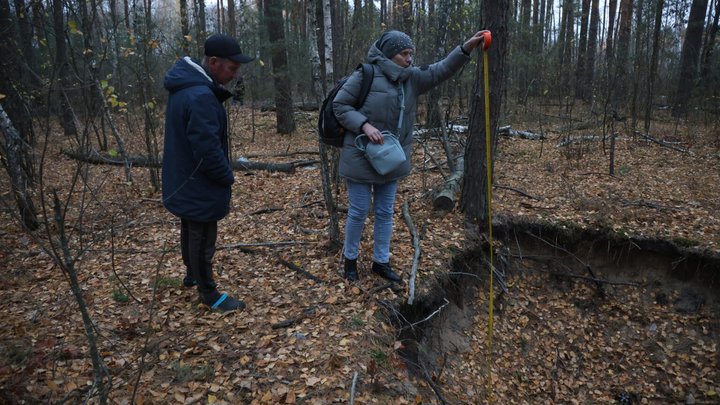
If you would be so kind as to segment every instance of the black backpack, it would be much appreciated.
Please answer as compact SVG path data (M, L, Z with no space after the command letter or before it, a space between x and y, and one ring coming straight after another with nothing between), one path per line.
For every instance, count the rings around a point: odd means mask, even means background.
M339 80L324 100L321 107L318 120L318 134L322 143L329 146L342 147L346 130L338 121L333 110L333 101L337 93L350 76L346 76ZM359 96L354 106L357 109L363 105L368 94L373 80L374 70L372 66L368 64L360 64L356 69L362 69L362 84Z

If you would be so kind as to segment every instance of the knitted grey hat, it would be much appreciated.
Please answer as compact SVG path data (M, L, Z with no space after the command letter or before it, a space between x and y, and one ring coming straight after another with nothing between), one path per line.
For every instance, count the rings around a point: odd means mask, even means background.
M398 53L405 49L415 49L412 39L406 34L402 32L393 30L383 33L376 43L376 46L388 59L392 59Z

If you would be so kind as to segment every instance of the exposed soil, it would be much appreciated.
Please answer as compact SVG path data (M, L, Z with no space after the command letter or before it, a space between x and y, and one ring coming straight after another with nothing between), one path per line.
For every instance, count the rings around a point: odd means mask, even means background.
M394 292L369 272L371 226L366 229L360 261L361 281L350 286L339 277L340 252L328 251L318 167L298 168L294 173L237 172L231 214L220 223L216 270L219 287L248 302L244 313L220 314L197 304L195 292L181 287L183 270L178 249L179 222L164 210L146 169L132 168L133 182L126 181L122 167L89 165L87 188L75 187L66 216L76 266L94 324L103 361L112 377L111 403L326 404L348 402L353 391L355 403L400 404L436 403L477 404L487 399L487 269L482 260L487 246L468 236L460 212L434 213L430 195L443 178L425 149L417 148L414 174L399 185L392 264L407 277L414 251L399 207L406 201L422 239L415 308L406 307L407 287ZM546 141L500 138L495 169L494 209L500 219L494 257L505 274L507 292L496 291L493 339L492 384L495 403L612 403L623 395L639 403L679 403L693 396L694 403L718 403L720 388L719 319L717 282L720 235L720 133L710 124L658 123L651 135L689 150L686 154L634 135L625 127L618 127L614 176L608 175L608 143L583 142L555 148L565 137L602 129L575 131L560 129L573 120L543 117L542 122L512 123L516 129L547 130ZM48 243L28 237L11 216L14 206L6 176L0 176L3 206L0 234L0 308L5 326L0 333L0 403L81 403L93 388L86 335L66 277L49 255ZM248 108L233 108L233 155L261 161L283 162L317 157L311 153L281 156L284 152L316 151L313 114L297 114L300 129L292 137L274 134L275 117L270 113L252 115ZM70 144L53 133L42 178L45 192L57 189L62 200L68 196L77 163L60 152ZM139 137L125 140L132 155L144 152L140 131L125 131ZM442 162L440 143L430 140L427 148ZM320 279L316 282L290 268L294 264ZM598 283L578 276L633 285ZM422 367L408 366L402 354ZM593 277L582 264L591 264Z
M450 273L439 280L429 294L416 305L403 307L404 318L416 327L401 326L402 352L415 375L428 381L437 396L448 403L475 403L487 401L489 394L499 403L651 403L718 403L720 320L720 268L717 258L690 258L676 250L644 251L628 240L623 244L583 232L569 232L560 228L515 223L501 226L504 246L496 262L509 285L505 290L496 284L492 338L492 363L488 362L489 298L487 252L469 250L456 257ZM667 243L655 241L655 248L667 247ZM683 266L684 260L694 262L692 266Z

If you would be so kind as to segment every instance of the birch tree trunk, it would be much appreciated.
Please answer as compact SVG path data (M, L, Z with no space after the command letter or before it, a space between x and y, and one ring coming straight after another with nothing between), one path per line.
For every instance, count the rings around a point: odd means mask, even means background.
M18 137L19 147L23 145L33 147L35 146L35 138L32 117L29 104L26 100L30 98L24 85L23 72L27 68L16 61L22 51L18 47L18 35L15 29L14 20L10 13L10 6L7 0L0 0L0 21L6 22L4 26L3 35L0 35L0 55L4 55L0 60L0 92L4 97L0 102L3 102L5 113L8 118L8 123L12 123ZM35 163L28 151L16 155L17 159L14 164L18 165L17 169L23 171L30 187L34 186L35 180Z
M25 143L5 112L4 108L0 105L0 131L4 136L4 141L1 149L5 158L3 162L11 180L13 195L16 202L21 223L29 230L36 230L39 226L36 210L29 192L27 185L32 183L23 169L23 161L29 159L25 155L29 153Z
M329 216L328 230L329 246L331 250L337 250L342 244L340 240L339 219L337 206L336 202L337 196L333 194L333 189L337 190L337 184L339 181L338 171L339 159L339 153L337 148L327 147L321 142L319 142L319 149L321 161L321 171L323 194L326 209ZM332 44L333 33L332 26L331 9L329 0L322 0L323 10L323 18L322 22L324 35L324 45L325 89L326 93L333 85L334 68L332 54L333 49Z
M335 81L333 65L333 44L332 21L332 9L330 0L323 0L323 15L324 37L324 60L326 83L326 90L332 88Z
M319 30L316 9L316 4L315 0L307 1L306 17L307 21L306 23L308 35L309 50L311 66L312 94L316 104L319 110L324 98L323 84L321 72L322 68L318 46L318 38L317 33Z

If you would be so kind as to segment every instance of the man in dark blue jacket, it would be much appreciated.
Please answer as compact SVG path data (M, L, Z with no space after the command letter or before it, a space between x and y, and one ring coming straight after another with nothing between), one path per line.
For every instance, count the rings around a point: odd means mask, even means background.
M212 261L216 248L217 222L229 213L231 190L234 179L229 153L226 111L222 103L233 95L223 87L236 77L241 64L255 59L243 54L237 41L228 35L217 34L208 38L204 45L205 55L200 64L189 57L182 58L166 73L164 85L169 92L166 114L162 176L163 204L173 214L181 219L181 249L183 261L187 270L184 285L188 287L196 285L202 302L214 309L229 311L245 308L245 303L218 291L213 278Z

